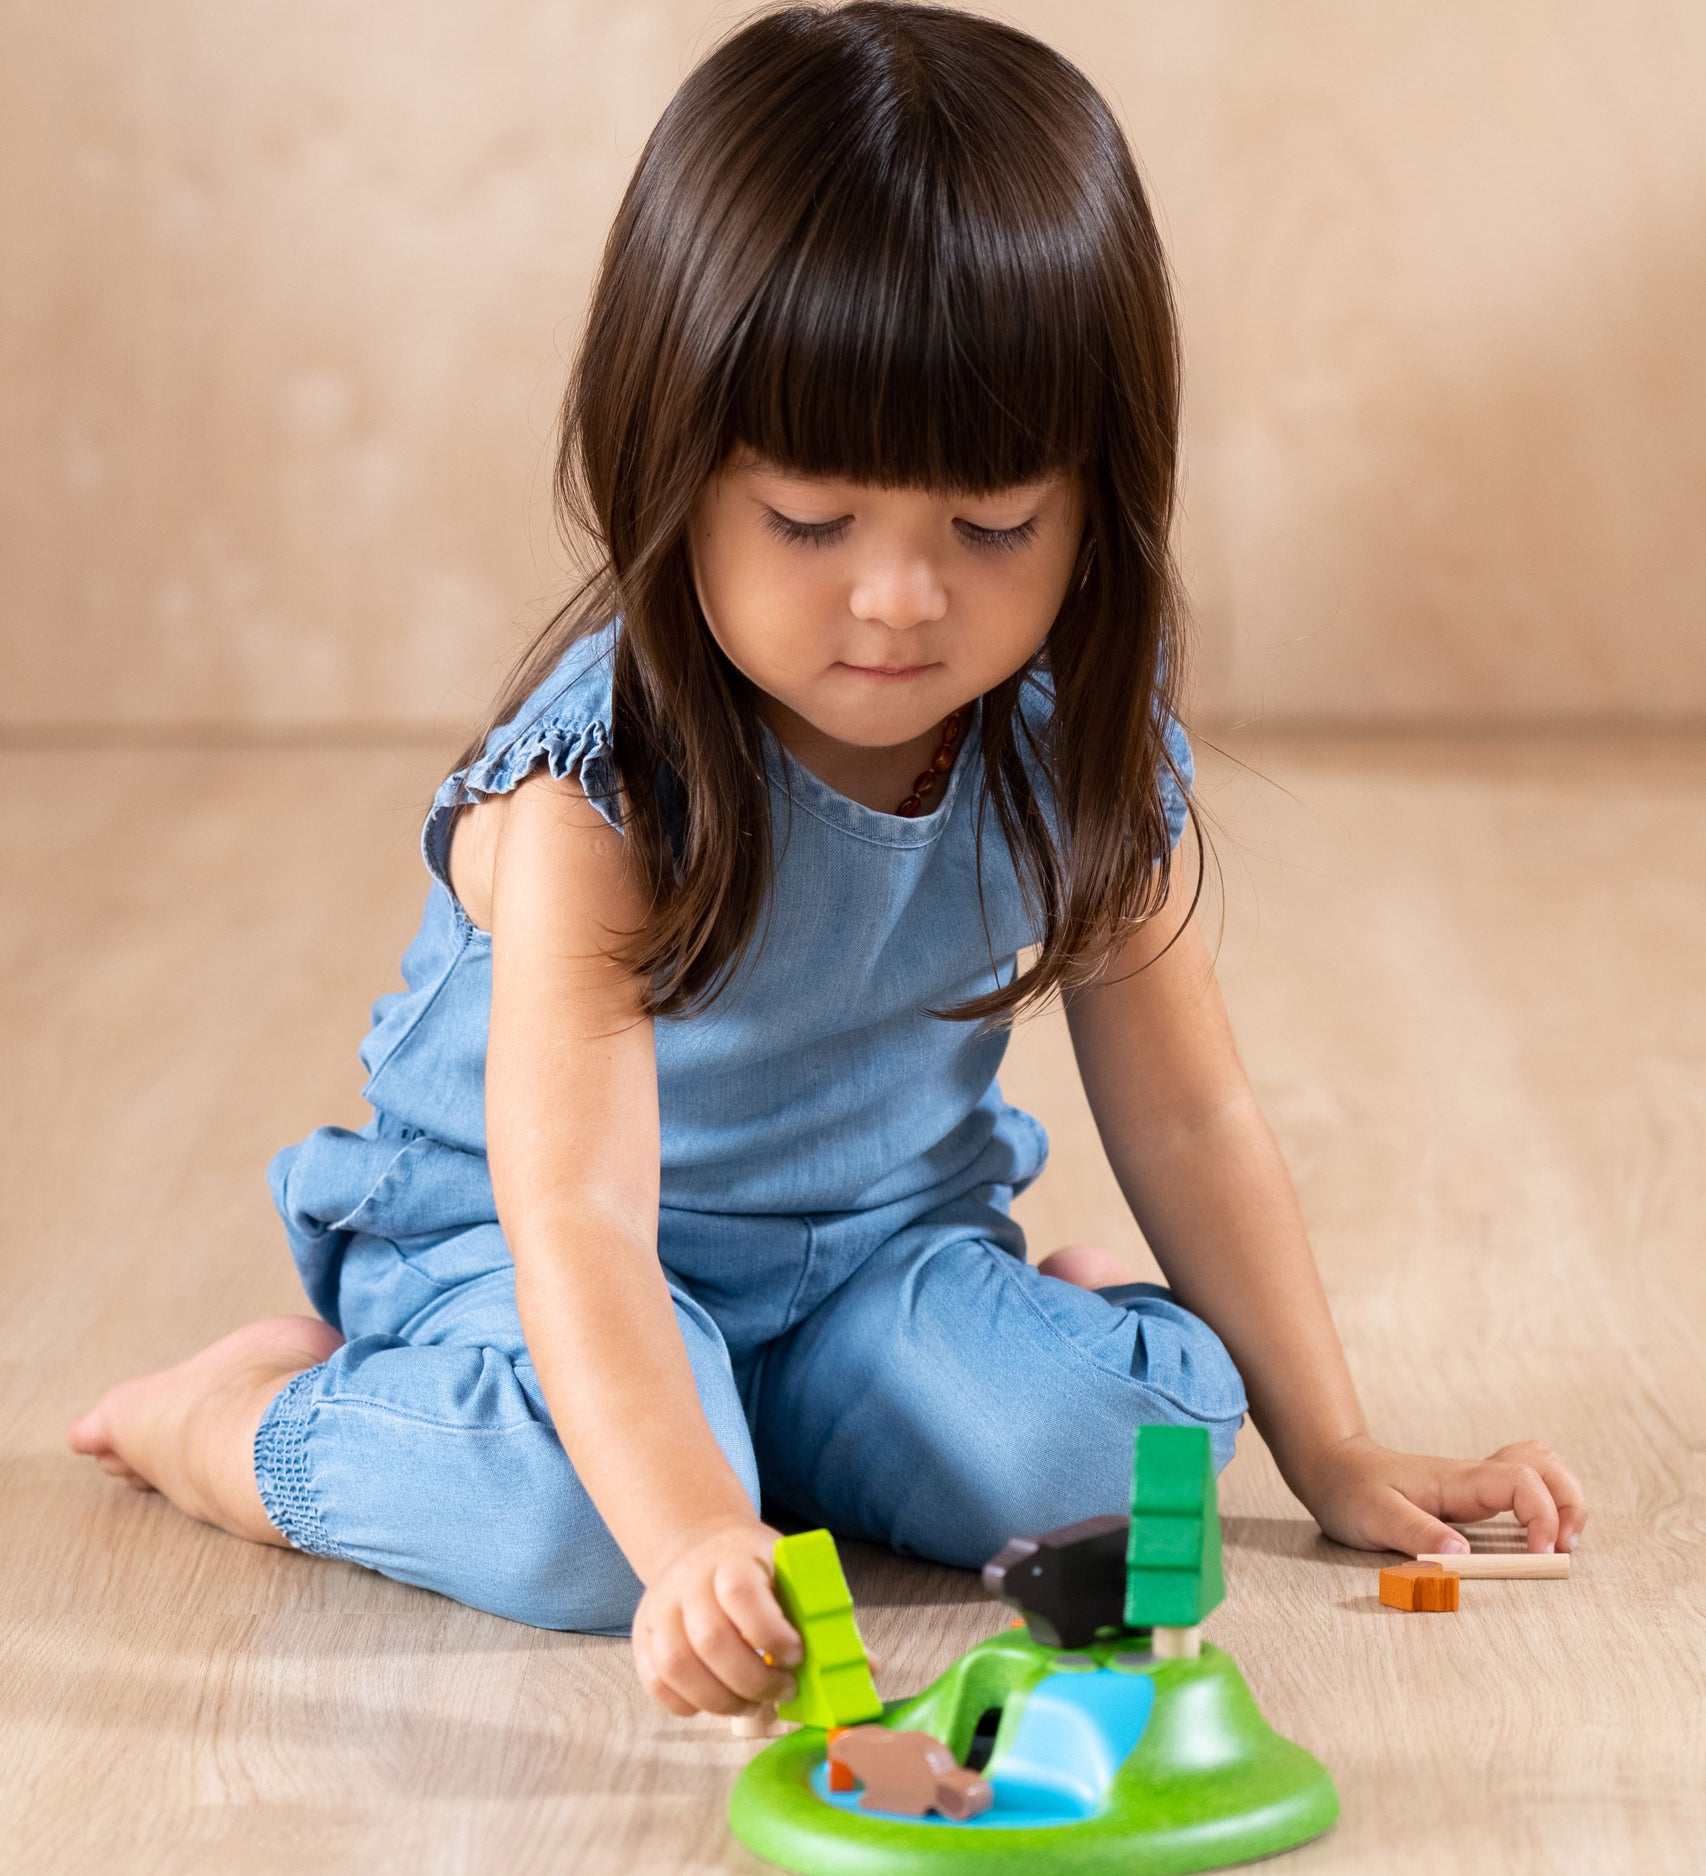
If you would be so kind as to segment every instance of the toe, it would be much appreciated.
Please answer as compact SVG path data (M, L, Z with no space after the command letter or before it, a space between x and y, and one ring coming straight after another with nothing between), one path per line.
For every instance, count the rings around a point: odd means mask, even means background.
M1041 1260L1037 1266L1042 1273L1086 1289L1093 1289L1128 1281L1131 1276L1120 1259L1103 1247L1076 1243L1059 1247Z

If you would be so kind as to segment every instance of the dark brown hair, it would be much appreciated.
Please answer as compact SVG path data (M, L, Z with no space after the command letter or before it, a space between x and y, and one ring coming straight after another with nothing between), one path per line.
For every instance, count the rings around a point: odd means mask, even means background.
M889 0L787 6L751 17L689 73L652 132L614 218L562 407L555 485L564 537L595 542L598 562L523 654L457 768L475 759L574 642L620 617L610 729L628 845L652 904L622 952L655 1015L700 1009L725 987L768 902L772 870L768 788L752 687L716 644L698 604L685 541L689 514L706 481L741 443L800 473L942 493L989 493L1069 467L1082 473L1087 523L1067 597L1037 657L984 695L977 817L992 804L1042 944L1034 966L1007 986L932 1015L994 1024L1101 969L1112 946L1165 900L1171 863L1161 772L1178 777L1161 737L1182 681L1185 594L1171 554L1182 372L1167 262L1124 134L1078 68L1027 33L953 8ZM1040 739L1019 706L1044 664L1055 698ZM1021 758L1020 736L1058 803L1059 851Z

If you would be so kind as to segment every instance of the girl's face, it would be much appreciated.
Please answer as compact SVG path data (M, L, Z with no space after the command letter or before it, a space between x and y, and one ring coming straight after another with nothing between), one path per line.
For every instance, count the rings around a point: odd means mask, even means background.
M706 486L691 517L690 547L698 598L712 633L727 656L771 702L765 713L784 741L803 730L834 743L874 750L929 737L946 716L1018 670L1044 641L1065 596L1081 540L1083 514L1080 478L1067 473L990 495L955 498L793 474L740 450Z

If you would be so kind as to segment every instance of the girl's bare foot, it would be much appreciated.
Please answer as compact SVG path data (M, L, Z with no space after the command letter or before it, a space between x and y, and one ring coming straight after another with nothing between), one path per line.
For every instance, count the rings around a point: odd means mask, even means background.
M249 1540L284 1546L288 1542L267 1517L253 1475L253 1441L265 1407L293 1375L326 1359L345 1339L318 1317L278 1316L256 1321L218 1340L182 1364L115 1385L87 1413L69 1423L66 1436L71 1450L92 1456L103 1469L141 1490L157 1489L187 1515Z
M1042 1272L1088 1290L1133 1281L1133 1274L1117 1256L1101 1247L1081 1244L1072 1244L1060 1247L1041 1260L1037 1267Z

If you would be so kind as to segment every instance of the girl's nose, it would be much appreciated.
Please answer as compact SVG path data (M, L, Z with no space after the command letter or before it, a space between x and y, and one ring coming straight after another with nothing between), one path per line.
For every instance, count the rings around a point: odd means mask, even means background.
M899 632L943 617L947 607L947 593L932 562L923 557L889 560L862 570L855 580L849 599L851 615L864 622L879 623Z

